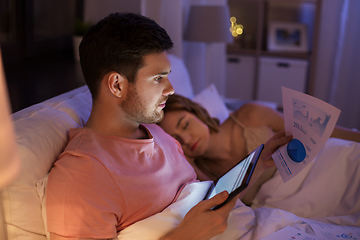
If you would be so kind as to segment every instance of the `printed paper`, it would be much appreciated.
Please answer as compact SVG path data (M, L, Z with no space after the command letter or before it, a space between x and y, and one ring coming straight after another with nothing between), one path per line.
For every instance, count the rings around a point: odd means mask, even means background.
M288 134L292 134L294 141L279 148L272 156L282 178L284 182L286 182L294 177L314 159L329 138L335 126L340 113L340 110L329 104L321 100L306 94L283 87L282 86L282 91L284 118L285 130Z
M260 239L263 240L272 240L276 239L283 240L324 240L324 238L322 238L315 236L309 234L299 230L293 227L289 226L287 226L263 238Z
M345 226L341 226L332 224L328 224L320 222L308 220L305 221L310 225L316 236L321 237L325 239L329 239L334 240L339 239L347 239L360 240L360 227Z

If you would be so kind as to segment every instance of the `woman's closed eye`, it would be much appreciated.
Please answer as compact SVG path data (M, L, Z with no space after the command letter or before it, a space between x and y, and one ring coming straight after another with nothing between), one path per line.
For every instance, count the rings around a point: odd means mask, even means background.
M184 130L188 127L189 123L187 121L182 128Z

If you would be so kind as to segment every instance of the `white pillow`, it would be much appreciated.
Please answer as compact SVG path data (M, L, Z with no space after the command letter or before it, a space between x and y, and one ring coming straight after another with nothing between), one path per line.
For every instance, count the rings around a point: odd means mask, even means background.
M45 186L45 182L39 182L49 171L58 156L63 150L68 140L68 129L83 126L90 114L92 103L91 95L86 85L53 98L27 108L13 114L14 123L18 152L21 162L21 168L20 173L16 179L2 191L2 200L8 237L9 240L30 239L46 239L46 232L42 214L41 203L43 200L37 191L40 185Z
M191 83L190 77L187 69L182 59L179 58L171 54L168 54L168 59L170 60L171 66L171 72L168 77L175 90L176 94L178 94L186 97L192 99L194 96L193 89Z
M226 106L224 102L218 92L214 84L212 84L203 90L194 97L193 100L203 106L208 112L210 116L214 117L219 119L220 123L224 122L229 116L229 111Z
M47 187L48 177L49 174L46 174L44 177L39 180L36 184L37 193L40 200L41 206L41 212L44 223L44 228L46 236L47 239L49 240L50 238L50 234L47 229L47 224L46 205L46 191Z

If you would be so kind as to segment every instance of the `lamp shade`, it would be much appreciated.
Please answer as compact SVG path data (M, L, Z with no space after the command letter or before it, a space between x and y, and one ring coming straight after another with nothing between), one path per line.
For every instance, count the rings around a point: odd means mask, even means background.
M0 190L12 181L16 177L18 172L20 168L20 162L18 158L14 136L14 132L12 120L10 113L10 107L8 99L7 89L6 84L1 55L1 50L0 52Z
M191 41L208 42L223 42L232 43L233 39L229 30L230 26L230 16L229 9L227 5L219 5L214 6L202 5L195 5L191 7L190 12L187 29L185 35L185 40Z

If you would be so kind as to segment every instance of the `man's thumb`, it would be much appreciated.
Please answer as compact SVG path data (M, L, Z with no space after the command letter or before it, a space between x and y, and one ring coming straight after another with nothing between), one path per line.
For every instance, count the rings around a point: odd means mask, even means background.
M204 203L204 207L207 210L211 209L213 207L222 203L226 200L229 195L230 194L226 191L224 191L205 201L203 201Z

